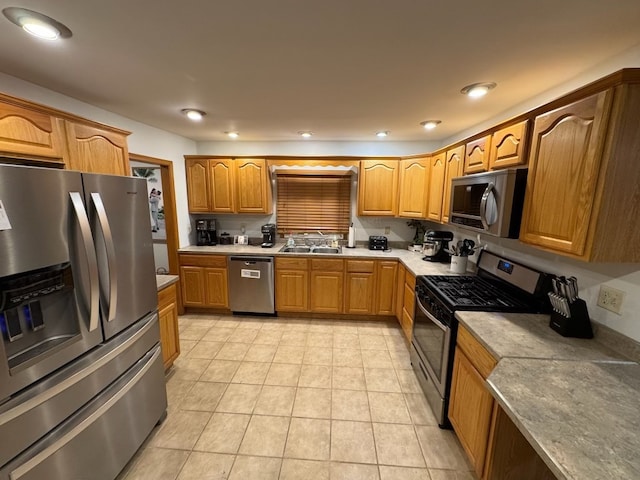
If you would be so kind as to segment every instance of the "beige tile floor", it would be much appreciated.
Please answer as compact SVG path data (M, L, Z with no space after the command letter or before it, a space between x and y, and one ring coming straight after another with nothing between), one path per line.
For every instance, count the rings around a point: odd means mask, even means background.
M379 322L317 320L199 315L186 315L179 318L181 355L167 376L168 416L161 426L157 427L119 477L123 480L293 480L471 480L475 477L454 432L439 429L411 368L408 352L398 325Z

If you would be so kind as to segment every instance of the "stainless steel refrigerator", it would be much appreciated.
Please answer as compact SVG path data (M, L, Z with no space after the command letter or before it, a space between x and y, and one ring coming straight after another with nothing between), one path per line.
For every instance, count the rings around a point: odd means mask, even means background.
M0 381L0 480L114 479L165 413L167 404L157 316L157 298L146 180L32 167L0 165Z

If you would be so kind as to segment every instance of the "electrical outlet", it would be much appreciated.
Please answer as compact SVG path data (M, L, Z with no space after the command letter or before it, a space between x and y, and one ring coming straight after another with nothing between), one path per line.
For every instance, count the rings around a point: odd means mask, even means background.
M390 228L389 226L385 226L384 229L384 233L386 234L390 234Z
M597 305L603 308L613 312L620 315L621 308L625 294L625 292L611 287L606 285L601 285L598 297Z

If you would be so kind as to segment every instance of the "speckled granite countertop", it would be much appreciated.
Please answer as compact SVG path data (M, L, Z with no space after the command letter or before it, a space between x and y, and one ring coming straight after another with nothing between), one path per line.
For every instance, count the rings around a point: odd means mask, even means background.
M511 419L558 478L582 480L622 479L635 480L640 479L640 365L633 363L599 363L582 361L576 362L552 360L506 358L501 360L487 380L488 387Z
M558 478L582 480L619 479L640 480L640 379L640 366L596 341L562 337L548 327L549 319L548 315L508 314L480 312L457 312L455 317L500 361L487 380L487 386L507 414Z
M177 282L179 278L177 275L156 275L157 289L159 291L168 286L172 284Z
M342 254L307 254L278 252L285 243L280 243L271 248L261 248L260 246L242 245L193 246L179 248L178 253L214 254L227 255L256 255L279 256L307 256L311 258L323 258L327 257L350 258L396 259L401 261L414 275L444 275L451 274L449 264L422 261L423 253L411 252L405 249L392 249L388 251L374 251L361 247L351 248L342 247Z

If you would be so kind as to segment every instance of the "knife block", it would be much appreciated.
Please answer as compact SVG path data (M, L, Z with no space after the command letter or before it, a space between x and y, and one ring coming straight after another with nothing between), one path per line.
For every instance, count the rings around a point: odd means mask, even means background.
M570 316L566 316L561 313L555 311L551 312L550 327L564 337L585 338L593 338L593 333L589 316L585 300L577 298L574 302L569 303Z

